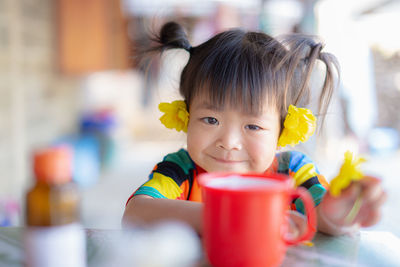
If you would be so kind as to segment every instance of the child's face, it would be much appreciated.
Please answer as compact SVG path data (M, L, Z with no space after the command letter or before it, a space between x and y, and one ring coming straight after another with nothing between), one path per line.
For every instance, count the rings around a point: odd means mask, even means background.
M209 100L203 97L196 97L192 102L189 110L190 118L188 126L187 139L188 152L195 163L204 169L209 172L219 171L236 172L240 173L255 172L261 173L268 169L273 161L275 155L280 129L279 115L275 108L265 109L261 114L256 116L242 113L239 109L231 107L220 110L216 107L211 106Z

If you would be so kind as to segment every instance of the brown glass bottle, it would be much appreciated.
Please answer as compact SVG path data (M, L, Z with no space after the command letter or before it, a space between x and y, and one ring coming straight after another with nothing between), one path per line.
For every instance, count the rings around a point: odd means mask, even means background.
M62 225L79 221L79 194L75 185L71 181L71 163L72 161L71 154L66 147L57 147L38 152L34 157L34 169L36 182L26 196L26 222L27 226L51 226Z
M72 181L72 154L70 149L65 146L59 146L45 149L37 152L34 156L33 163L35 178L33 186L26 194L26 210L25 217L26 223L25 240L26 266L32 267L69 266L85 266L85 239L83 230L79 222L79 192L77 187Z
M76 186L70 183L61 185L38 181L34 187L28 192L26 199L26 224L29 226L49 226L62 225L75 222L79 220L79 198L76 192Z

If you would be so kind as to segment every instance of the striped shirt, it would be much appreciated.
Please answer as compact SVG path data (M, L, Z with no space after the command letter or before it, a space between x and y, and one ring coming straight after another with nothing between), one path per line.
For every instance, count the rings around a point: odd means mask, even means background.
M133 193L128 200L137 195L147 195L156 198L176 199L202 202L202 197L200 187L197 181L197 176L205 171L194 163L186 150L182 149L177 152L166 155L162 161L156 165L150 175L148 180ZM307 189L311 195L316 206L319 204L327 190L328 184L324 177L320 174L316 166L305 154L295 151L288 151L276 154L273 162L266 172L275 172L288 175L294 179L296 186L301 186ZM304 213L304 207L301 199L295 199L292 204L292 208Z

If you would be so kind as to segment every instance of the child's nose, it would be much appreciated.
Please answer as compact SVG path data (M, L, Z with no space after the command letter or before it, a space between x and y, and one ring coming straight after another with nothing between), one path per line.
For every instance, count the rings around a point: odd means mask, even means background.
M230 128L222 131L217 141L217 146L224 149L229 150L241 150L242 148L241 138L241 134L237 131Z

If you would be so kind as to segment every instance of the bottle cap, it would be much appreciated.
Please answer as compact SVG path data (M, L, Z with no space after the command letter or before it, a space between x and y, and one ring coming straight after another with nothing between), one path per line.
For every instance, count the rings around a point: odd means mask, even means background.
M72 177L72 149L66 145L52 147L39 150L34 154L34 172L37 180L42 181L54 183L64 183L70 181Z

